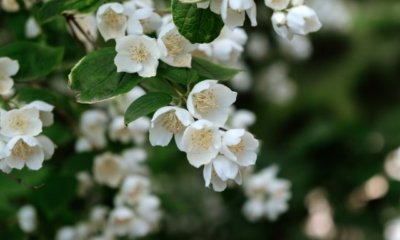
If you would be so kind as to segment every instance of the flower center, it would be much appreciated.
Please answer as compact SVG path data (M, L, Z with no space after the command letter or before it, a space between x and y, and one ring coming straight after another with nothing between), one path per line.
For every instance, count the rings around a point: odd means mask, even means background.
M183 40L181 35L177 33L169 33L171 34L167 34L164 38L164 43L168 51L168 54L173 57L177 55L183 51L184 50L183 45Z
M103 163L101 167L101 171L103 174L108 176L112 176L118 173L120 169L119 166L113 158L107 158Z
M194 146L197 147L201 148L205 150L209 149L211 146L213 142L213 134L212 130L208 129L203 129L199 130L195 130L191 135L191 139Z
M12 150L12 155L17 157L25 161L33 154L33 149L28 145L21 139L17 141L17 142L14 146Z
M114 219L114 223L117 225L126 225L130 223L131 219L130 217L118 217Z
M242 138L241 140L238 144L230 146L229 145L229 149L232 153L237 154L243 151L245 147L245 144Z
M194 94L194 104L196 109L200 112L206 114L218 107L218 102L214 94L213 90L207 89L208 90L204 90L196 94Z
M128 49L131 60L137 63L141 63L145 62L148 58L149 57L149 53L143 43L140 43L140 44L132 46Z
M111 9L109 9L104 13L103 17L106 23L111 26L114 27L116 27L122 23L124 19L124 16L115 12Z
M185 127L182 123L178 118L175 113L175 111L171 111L165 114L164 115L160 121L161 126L163 126L166 130L175 134L181 132Z
M28 125L28 121L24 117L20 115L16 115L14 118L10 119L10 127L14 129L19 131L20 132L24 132Z

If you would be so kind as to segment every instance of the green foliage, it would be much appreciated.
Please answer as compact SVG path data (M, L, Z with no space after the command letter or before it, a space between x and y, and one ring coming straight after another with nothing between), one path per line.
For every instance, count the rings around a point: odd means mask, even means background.
M95 11L99 6L105 2L105 0L52 0L47 2L37 11L36 16L37 20L43 23L53 20L54 18L58 16L64 11L73 10L77 10L78 12L85 13Z
M154 93L148 93L145 95L139 98L130 105L127 110L125 114L125 123L127 124L141 117L154 112L160 108L167 105L172 101L172 97L164 93L156 92L152 92Z
M38 80L38 78L46 76L50 73L57 67L61 64L63 56L63 48L56 48L30 42L24 42L15 42L0 48L0 56L6 56L15 60L18 60L20 67L18 74L13 78L17 81L23 81Z
M203 9L197 8L196 4L189 4L183 3L178 0L172 0L172 10L173 20L178 29L178 31L192 43L208 43L212 41L218 37L224 25L222 20L220 16L214 13L209 9Z
M192 61L192 68L197 71L198 74L208 79L217 79L221 81L231 80L234 76L240 72L240 70L236 69L229 68L218 64L213 63L207 60L202 58L194 57Z
M103 48L87 55L74 66L69 76L69 85L72 90L76 92L78 102L85 103L93 103L101 101L120 95L129 91L139 83L143 79L136 74L118 73L114 62L114 58L116 54L115 50L112 48Z

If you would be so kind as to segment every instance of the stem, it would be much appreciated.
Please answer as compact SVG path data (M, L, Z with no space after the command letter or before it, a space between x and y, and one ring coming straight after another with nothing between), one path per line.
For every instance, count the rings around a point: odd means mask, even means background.
M3 175L14 181L22 186L26 188L29 188L35 190L42 188L42 187L46 185L45 184L35 185L36 186L32 185L31 185L25 182L20 178L7 173L1 172Z

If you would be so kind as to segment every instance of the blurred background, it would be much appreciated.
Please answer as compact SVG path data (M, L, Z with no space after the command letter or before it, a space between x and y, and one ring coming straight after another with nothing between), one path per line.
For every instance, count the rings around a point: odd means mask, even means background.
M400 224L395 224L400 215L400 155L394 152L400 145L400 2L389 0L365 0L361 1L337 0L309 0L309 4L315 9L323 24L322 30L307 37L299 37L290 42L280 39L273 31L270 20L271 12L264 7L259 7L257 28L245 27L248 37L241 67L248 69L229 84L240 93L237 105L237 109L247 109L255 113L257 122L249 129L263 142L255 170L277 164L280 170L277 176L290 180L292 197L289 203L289 210L273 222L266 220L251 223L242 215L242 205L246 199L241 188L231 188L222 193L216 193L204 187L201 171L197 171L188 165L184 155L173 148L157 148L150 150L148 163L153 176L154 192L161 198L163 215L160 231L143 239L277 239L282 240L319 239L362 240L386 239L395 240L400 238ZM52 239L55 230L61 226L75 223L85 216L91 203L76 197L77 186L76 173L84 169L91 169L94 153L76 154L65 157L74 146L74 136L62 127L65 121L59 117L59 122L46 133L63 149L57 152L52 163L38 172L20 171L12 177L0 174L0 239ZM49 85L66 85L66 77L71 66L82 55L68 33L60 34L49 34L43 40L55 46L63 45L67 48L65 58L66 66L51 77L61 81ZM11 14L0 12L0 45L25 38L23 25L27 18L25 12ZM41 236L25 237L17 225L16 214L19 207L26 202L34 204L38 209L41 225ZM38 190L27 188L11 178L20 178L33 185L46 182L46 187ZM111 204L113 191L104 187L97 187L102 193L102 199ZM47 33L55 32L63 26L61 20L45 26ZM85 106L72 104L78 115ZM112 145L111 149L120 149L119 145Z

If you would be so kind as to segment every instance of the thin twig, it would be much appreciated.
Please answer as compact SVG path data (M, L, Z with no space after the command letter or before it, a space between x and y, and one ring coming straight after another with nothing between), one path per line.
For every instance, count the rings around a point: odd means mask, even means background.
M35 190L42 188L42 187L46 185L44 184L37 185L35 186L31 185L25 182L20 178L7 173L1 172L3 175L14 181L22 186L26 188L29 188Z

